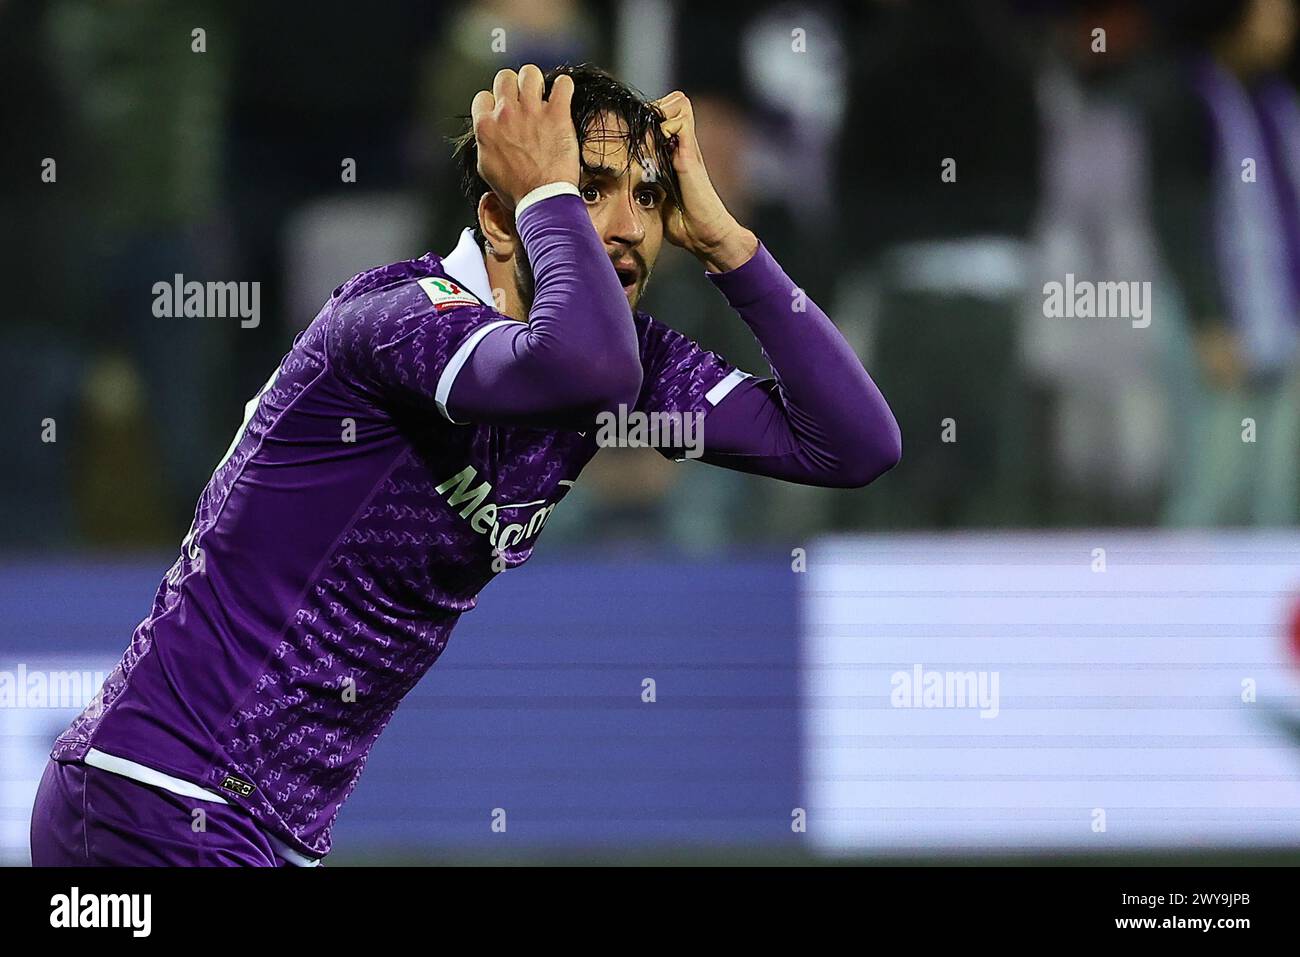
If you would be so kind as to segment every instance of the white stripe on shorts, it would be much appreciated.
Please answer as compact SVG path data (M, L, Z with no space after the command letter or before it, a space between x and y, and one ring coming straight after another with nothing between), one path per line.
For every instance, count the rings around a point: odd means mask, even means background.
M192 783L138 763L91 748L86 753L83 760L87 765L183 796L224 805L231 804L223 796ZM278 855L293 865L306 867L319 866L321 861L301 854L270 833L261 831Z

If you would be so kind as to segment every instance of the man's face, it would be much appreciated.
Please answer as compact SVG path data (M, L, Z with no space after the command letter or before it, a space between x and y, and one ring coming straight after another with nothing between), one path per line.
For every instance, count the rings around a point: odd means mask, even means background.
M622 285L630 306L635 308L644 291L663 243L668 192L655 174L628 156L626 124L607 113L592 124L583 147L583 168L580 176L579 191L597 233L601 238ZM514 285L524 311L531 309L535 290L535 279L525 251L520 247L514 258ZM653 155L652 143L646 143L645 155Z
M634 308L641 297L664 241L664 209L668 193L654 174L628 155L626 126L617 118L607 115L593 124L583 148L583 167L579 189L597 233L601 238L623 286L630 305ZM647 146L646 155L654 155Z

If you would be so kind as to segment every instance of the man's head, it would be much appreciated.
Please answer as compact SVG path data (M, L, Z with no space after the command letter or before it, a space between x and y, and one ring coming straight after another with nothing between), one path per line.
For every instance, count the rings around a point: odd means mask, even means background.
M595 66L559 66L544 75L547 96L557 75L566 74L573 79L572 116L581 151L582 168L579 189L595 228L615 266L632 306L639 300L664 240L664 205L677 202L678 192L671 161L671 144L659 128L664 116L636 91ZM478 173L478 152L469 120L464 133L454 142L463 193L475 211L475 238L485 245L490 263L510 268L518 301L525 310L531 306L534 287L532 270L514 227L513 213L505 208Z

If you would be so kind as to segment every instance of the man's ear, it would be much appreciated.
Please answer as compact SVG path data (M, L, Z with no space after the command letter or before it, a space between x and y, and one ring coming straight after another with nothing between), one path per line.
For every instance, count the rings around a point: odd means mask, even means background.
M520 241L516 231L513 212L505 208L499 197L494 192L488 191L481 196L478 206L478 219L481 230L494 256L500 261L510 259Z

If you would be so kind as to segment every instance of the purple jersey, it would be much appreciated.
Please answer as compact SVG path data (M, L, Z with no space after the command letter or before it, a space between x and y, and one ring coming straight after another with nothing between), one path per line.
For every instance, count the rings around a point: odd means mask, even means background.
M91 748L202 786L248 811L265 830L311 858L329 852L331 826L358 778L370 749L403 697L439 657L457 621L497 572L526 562L550 515L597 450L595 432L453 422L447 404L451 383L480 338L509 319L494 310L481 255L468 232L447 259L431 255L366 271L338 288L249 407L246 422L199 498L194 522L144 621L95 702L58 738L51 756L62 761L81 760ZM633 314L643 373L638 410L688 413L707 410L739 379L730 363L643 314Z

